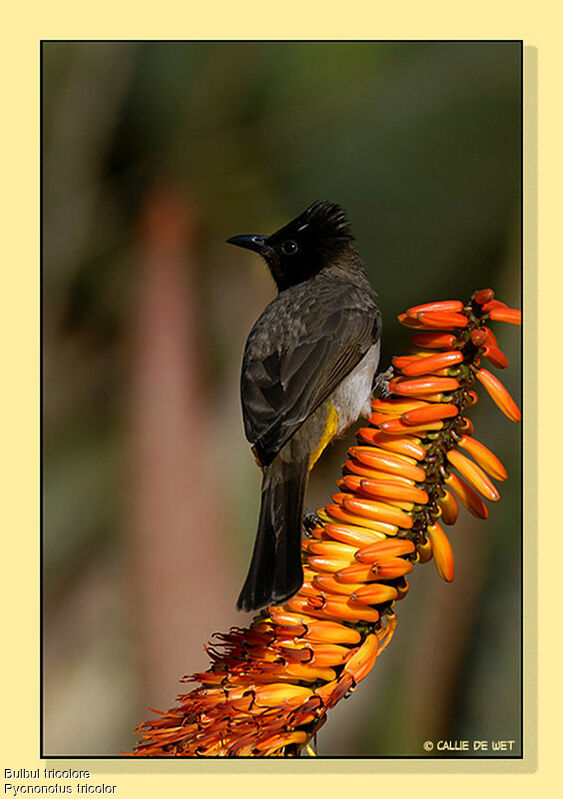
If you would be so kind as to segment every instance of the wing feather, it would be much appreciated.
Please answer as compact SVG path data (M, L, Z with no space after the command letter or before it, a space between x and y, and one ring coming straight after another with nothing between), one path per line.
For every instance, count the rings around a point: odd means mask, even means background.
M285 304L276 309L275 303L280 300L281 294L266 310L249 336L244 356L241 380L241 391L245 429L248 440L254 445L262 464L267 465L307 419L330 395L335 388L355 367L380 335L380 313L370 295L362 294L356 287L349 295L333 292L320 303L309 302L295 314L296 333L286 325L276 332L276 325L287 311ZM265 335L265 325L270 325L269 335Z

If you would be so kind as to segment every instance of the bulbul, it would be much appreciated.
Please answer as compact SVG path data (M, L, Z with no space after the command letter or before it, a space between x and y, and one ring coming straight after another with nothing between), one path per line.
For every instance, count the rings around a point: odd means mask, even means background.
M370 409L370 397L379 360L381 328L381 314L363 264L357 252L346 215L337 204L317 200L299 216L271 235L238 235L227 242L258 252L265 260L279 291L252 327L245 346L241 377L241 397L245 432L263 472L259 524L249 571L237 603L238 610L251 611L273 603L281 604L299 590L303 582L301 543L305 493L309 472L327 444Z

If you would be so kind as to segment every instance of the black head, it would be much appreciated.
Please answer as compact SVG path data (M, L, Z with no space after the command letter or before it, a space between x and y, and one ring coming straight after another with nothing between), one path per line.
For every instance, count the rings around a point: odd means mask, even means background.
M280 291L310 278L345 252L354 252L353 245L354 240L344 211L337 204L326 201L316 201L295 219L268 237L257 235L244 235L231 237L228 242L257 252L264 257Z

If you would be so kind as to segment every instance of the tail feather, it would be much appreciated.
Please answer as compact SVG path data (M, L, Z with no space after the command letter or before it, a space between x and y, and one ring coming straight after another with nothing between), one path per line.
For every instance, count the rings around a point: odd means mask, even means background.
M303 571L301 561L301 540L305 491L307 483L309 457L301 461L288 463L277 458L264 470L258 530L251 563L245 583L238 599L237 606L239 610L252 611L273 603L282 603L298 591L303 582Z

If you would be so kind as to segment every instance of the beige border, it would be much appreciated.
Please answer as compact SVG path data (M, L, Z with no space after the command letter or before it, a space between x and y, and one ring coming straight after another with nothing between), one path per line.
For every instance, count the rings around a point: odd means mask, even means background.
M400 3L394 11L377 4L298 3L288 0L283 4L241 3L196 9L187 4L98 3L95 7L60 2L12 10L4 23L4 39L0 53L4 121L2 126L4 250L1 332L4 372L3 403L2 514L3 553L1 582L3 617L2 768L90 768L99 781L117 785L119 797L208 795L217 789L224 796L263 792L273 799L291 791L338 795L358 790L376 793L407 788L452 791L461 796L476 791L519 791L514 779L523 776L522 789L538 789L537 779L548 780L558 766L556 696L549 688L558 657L536 659L536 641L546 644L559 633L560 621L548 620L558 605L554 592L557 577L542 569L539 601L536 597L537 516L536 475L545 495L552 487L549 472L538 465L535 421L526 425L527 654L526 723L527 758L523 761L383 761L181 762L83 760L47 761L38 760L38 525L38 269L38 43L40 38L111 37L167 38L171 35L192 38L524 38L526 45L526 314L528 321L526 348L526 407L529 419L536 419L541 394L535 390L536 364L547 362L549 341L554 341L557 332L545 329L561 322L556 311L551 314L544 284L537 281L538 230L543 232L541 222L560 205L560 181L556 182L555 158L561 147L556 138L561 46L556 39L558 26L537 3L525 9L507 1L465 5ZM555 567L559 548L542 548L539 567L547 556ZM537 228L537 179L541 179L543 216ZM538 717L534 682L541 662ZM543 263L547 263L548 234L542 238ZM542 300L540 328L536 331L538 296ZM542 112L539 138L536 130L538 101ZM418 773L441 775L420 781ZM472 775L452 783L450 775ZM559 405L553 385L549 399ZM541 158L538 165L536 144L539 140ZM544 627L537 636L536 622ZM540 756L535 754L537 734ZM560 356L553 361L559 371Z

